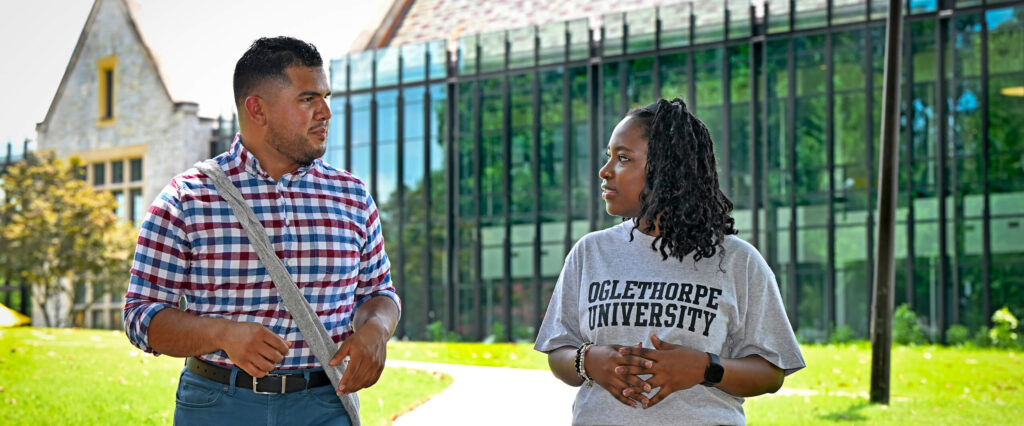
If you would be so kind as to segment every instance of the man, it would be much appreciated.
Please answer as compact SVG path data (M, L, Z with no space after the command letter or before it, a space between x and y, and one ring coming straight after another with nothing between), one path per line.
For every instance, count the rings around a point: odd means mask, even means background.
M349 417L338 397L374 385L382 372L386 355L386 343L396 328L401 303L392 285L376 207L362 181L319 160L325 151L330 111L327 99L331 91L316 47L289 37L257 39L235 65L234 94L241 128L229 150L215 159L262 222L275 251L335 342L343 342L329 365L351 359L337 390L333 388L302 335L229 205L217 192L210 178L193 168L174 178L152 205L142 225L125 302L125 328L131 343L148 352L188 358L178 386L175 424L349 424ZM186 309L177 309L183 297Z

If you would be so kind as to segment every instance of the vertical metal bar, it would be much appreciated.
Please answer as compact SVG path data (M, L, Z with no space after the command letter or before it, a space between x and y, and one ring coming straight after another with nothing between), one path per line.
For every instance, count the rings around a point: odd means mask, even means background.
M749 42L749 49L750 54L748 59L750 86L750 97L748 101L749 115L749 131L750 137L749 148L749 170L751 181L749 200L751 215L751 243L763 252L763 248L760 239L760 222L759 217L761 208L760 204L758 182L762 181L762 170L758 167L761 149L761 145L765 140L765 134L761 134L757 131L758 125L758 111L757 107L760 100L761 87L760 80L764 69L758 69L759 59L764 53L764 46L762 42ZM751 28L755 28L752 22Z
M572 73L567 65L563 74L562 91L562 113L563 163L563 190L565 227L563 239L563 253L568 253L572 243L572 233L573 217L572 212L574 199L572 195L572 176L576 172L571 149L575 142L573 136L572 127L574 119L570 97L571 91Z
M835 283L836 279L835 250L835 200L836 192L834 179L835 175L835 143L834 70L834 37L832 32L828 32L825 39L826 91L825 101L826 105L825 123L826 147L826 167L828 172L827 233L825 298L824 310L826 323L826 327L836 327L836 306ZM831 13L831 0L829 0L829 16Z
M511 341L512 322L511 309L512 288L511 283L511 259L512 253L510 237L511 233L511 219L510 215L511 193L511 177L510 168L512 160L511 151L511 108L510 75L506 72L502 81L503 124L502 135L502 155L504 164L502 168L502 193L503 203L502 210L503 226L504 230L502 243L503 251L502 264L502 278L501 282L504 288L504 296L502 300L503 310L503 322L505 326L505 341ZM506 57L508 54L508 46L506 42Z
M598 203L597 192L600 180L598 173L597 159L599 154L597 146L601 133L599 129L603 110L603 99L598 95L603 78L601 58L592 58L588 66L587 95L588 115L587 119L588 131L588 159L587 164L590 180L590 184L587 191L588 201L587 213L588 217L588 228L591 232L597 229L598 211Z
M396 243L397 247L397 258L391 269L392 273L399 272L393 276L399 282L405 282L405 262L406 250L404 242L406 209L405 208L404 171L405 156L404 145L404 102L402 78L402 59L399 55L398 64L398 80L396 104L396 127L395 131L396 139L396 159L388 159L384 161L397 161L396 191L397 201L397 218L391 218L398 221ZM401 327L396 327L397 337L407 336L406 331Z
M532 325L534 330L539 330L542 318L540 270L541 262L541 228L540 203L543 198L540 179L541 169L540 157L541 153L541 118L540 85L541 73L535 70L533 74L532 97L532 130L531 175L534 195L532 205L532 219L534 226L534 232L532 250L532 262L533 266L532 283L533 292L532 303L535 316L531 319L526 319L526 324Z
M878 208L880 216L878 258L875 270L874 283L873 313L871 325L872 357L870 400L874 403L888 404L890 391L893 295L895 216L897 193L898 161L899 151L897 146L899 115L899 81L901 62L901 48L900 39L902 23L901 15L902 5L900 0L889 0L887 27L885 73L884 82L879 187L879 201Z
M989 173L988 172L990 160L989 137L989 79L988 22L982 14L981 37L981 137L982 158L981 167L983 190L982 219L982 246L983 250L982 263L983 298L983 314L987 328L992 326L991 315L992 311L991 298L991 263L992 259L991 244L991 222Z
M473 228L472 232L474 236L472 257L473 261L473 295L473 304L474 332L476 339L482 339L484 331L482 304L482 276L481 272L482 266L481 251L482 247L481 234L481 222L480 215L482 198L481 184L482 168L481 145L482 119L481 82L478 78L474 81L473 92L473 118L474 122L473 129L473 178L474 186L473 190L474 204L473 220L472 224ZM478 63L480 50L478 44L477 51ZM479 62L477 67L479 71Z
M787 206L789 210L788 232L788 252L789 262L787 266L788 289L787 306L799 307L799 291L797 277L798 267L796 205L796 151L795 147L796 139L795 115L796 111L796 82L795 45L794 40L790 37L787 47L787 73L786 130L786 153L788 161ZM800 319L796 308L789 312L791 324L794 330L799 330Z
M865 75L865 130L865 158L867 183L868 205L873 205L878 194L873 194L872 188L875 188L874 137L875 126L874 119L874 83L873 54L872 50L873 42L871 27L865 27L863 36L864 46L862 68ZM875 262L875 213L874 209L867 208L866 233L867 243L865 247L866 255L865 276L872 276ZM868 293L869 299L873 298L873 286L868 286ZM870 319L871 312L869 304L864 314ZM867 1L870 7L870 0Z
M906 186L907 200L907 214L906 219L907 245L905 267L906 278L905 282L906 302L911 309L917 309L915 282L916 232L914 219L915 215L914 200L913 163L914 159L913 144L914 133L912 124L915 116L912 106L914 79L911 71L907 70L905 76L906 99L902 101L906 123L904 130L904 140L907 145L907 152L904 161L908 176ZM912 43L913 37L908 27L901 30L905 37L902 46L905 50L901 51L901 60L903 55L912 56ZM879 220L883 219L880 211Z
M960 151L956 146L957 141L955 124L952 128L943 133L949 137L949 144L955 148L951 152L942 156L952 162L948 166L950 177L949 186L953 202L952 221L954 227L952 263L951 262L952 282L957 286L962 278L960 273L961 265L965 262L961 255L965 251L963 245L964 228L966 224L964 218L962 193L959 188L959 175L958 170ZM946 85L946 95L939 100L945 106L947 99L951 100L956 98L955 85L957 79L956 66L957 56L954 44L949 42L953 26L951 18L942 30L945 34L942 39L943 53L948 47L949 63L949 69L939 78L940 84ZM957 123L958 119L955 107L948 110L949 123ZM957 303L957 319L954 323L961 323L959 316L959 303ZM958 301L961 291L953 291ZM946 80L946 74L949 74L949 81Z
M722 145L720 152L722 153L721 166L722 175L724 179L719 178L721 190L731 198L735 195L732 191L731 150L732 146L731 141L731 106L731 75L730 48L723 46L718 48L722 55L720 61L721 72L722 98L718 100L722 106L721 115L723 124L721 133L721 137L719 141Z
M423 109L423 167L424 173L422 177L423 199L424 217L423 222L418 224L424 235L424 242L422 246L422 252L424 268L422 272L424 276L423 286L424 296L423 306L424 310L423 314L424 326L432 323L435 317L434 312L434 299L432 293L433 286L442 284L433 282L434 273L433 266L433 254L432 249L433 241L431 233L432 209L433 209L432 190L435 183L432 178L431 161L431 147L434 135L431 134L432 107L433 100L431 94L432 85L424 82ZM429 55L425 61L429 70ZM417 330L417 333L423 333L425 330ZM420 338L426 339L427 337L419 334Z
M958 323L959 317L957 283L948 279L949 272L948 235L947 229L948 222L946 200L948 195L946 173L946 158L948 154L947 145L947 122L945 102L946 92L943 83L946 69L944 43L944 31L949 20L940 16L936 22L937 29L934 38L936 54L936 75L934 92L936 101L935 105L937 120L937 150L935 163L936 173L936 197L938 201L938 229L939 285L945 293L947 285L951 287L946 299L939 299L939 303L945 312L947 305L951 308L949 314L938 325L938 335L941 342L945 342L945 332L949 322Z
M462 95L459 87L452 59L446 52L446 113L445 117L447 125L446 143L444 149L445 160L444 175L445 197L444 201L446 210L444 244L445 253L444 266L444 331L450 332L456 329L457 320L456 311L459 299L456 283L457 274L456 267L458 232L455 221L457 216L461 213L457 203L459 178L461 166L456 160L458 151L456 144L456 136L460 134L460 125L458 103Z
M687 58L686 71L688 76L687 81L688 87L687 92L689 108L691 111L695 111L697 107L696 90L694 56L697 52L692 47L695 36L695 32L696 18L693 14L693 9L691 4L689 17L690 19L690 24L689 28L690 34L690 49Z

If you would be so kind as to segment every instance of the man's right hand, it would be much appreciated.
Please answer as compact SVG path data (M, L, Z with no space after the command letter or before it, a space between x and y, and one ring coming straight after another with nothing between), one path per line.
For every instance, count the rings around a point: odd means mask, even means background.
M649 368L653 365L650 360L634 355L624 355L619 352L620 345L594 345L588 349L584 361L584 368L593 381L604 388L623 404L635 407L639 406L648 407L649 399L642 393L635 391L641 389L648 393L651 389L644 381L634 374L626 374L621 366L633 366Z
M222 348L234 364L253 377L263 377L275 368L288 353L291 344L261 324L253 323L230 322L225 324L222 336Z

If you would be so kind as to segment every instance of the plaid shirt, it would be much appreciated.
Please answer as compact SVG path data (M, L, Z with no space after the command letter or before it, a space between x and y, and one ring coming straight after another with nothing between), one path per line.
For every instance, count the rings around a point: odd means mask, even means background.
M227 202L218 195L211 180L193 168L174 178L152 204L142 225L125 300L124 326L131 343L147 352L155 353L148 343L148 327L153 316L164 308L177 307L183 295L187 313L262 324L293 345L278 369L303 369L320 367L297 326L282 304L279 294ZM350 173L336 169L320 160L281 177L276 183L260 166L256 158L245 149L238 134L229 150L215 158L260 219L278 255L336 343L351 335L354 309L373 296L388 296L401 306L390 278L390 265L384 248L378 211L364 184ZM225 367L234 365L222 350L200 357Z

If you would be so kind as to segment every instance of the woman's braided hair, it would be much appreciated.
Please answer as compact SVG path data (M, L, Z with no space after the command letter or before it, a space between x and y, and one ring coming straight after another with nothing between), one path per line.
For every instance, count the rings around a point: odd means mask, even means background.
M670 256L682 261L686 255L691 253L694 261L714 256L722 247L725 236L736 234L735 220L731 215L733 204L720 189L712 140L706 126L689 111L682 99L676 98L670 101L659 99L656 103L629 111L626 115L642 126L648 142L645 184L640 195L640 215L633 219L633 229L649 234L657 228L658 233L651 245L665 260Z

